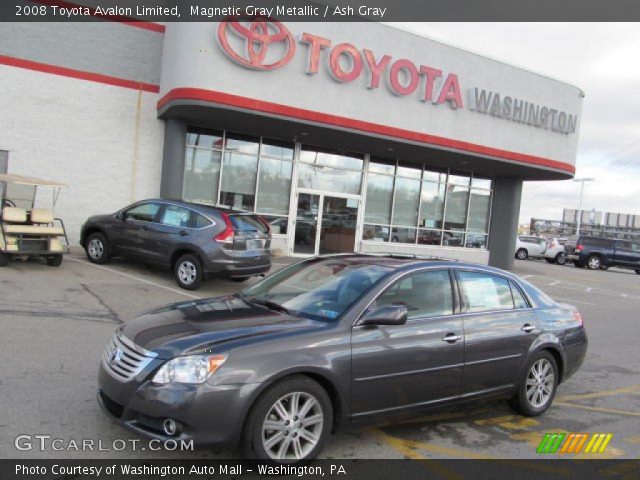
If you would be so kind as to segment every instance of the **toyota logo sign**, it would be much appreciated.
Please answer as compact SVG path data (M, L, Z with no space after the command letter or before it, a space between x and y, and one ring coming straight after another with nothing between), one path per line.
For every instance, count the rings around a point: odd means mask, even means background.
M257 70L273 70L285 66L293 58L296 48L294 38L287 28L280 22L270 17L256 17L246 21L240 21L239 16L234 19L221 22L218 27L217 38L222 50L233 60L243 66Z

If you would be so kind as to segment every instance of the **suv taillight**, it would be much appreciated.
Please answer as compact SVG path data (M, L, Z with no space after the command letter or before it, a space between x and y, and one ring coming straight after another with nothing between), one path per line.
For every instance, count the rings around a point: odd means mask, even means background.
M213 238L216 241L221 243L232 244L234 240L234 233L233 226L227 213L221 212L221 214L226 226L224 230Z
M579 244L580 245L576 245L575 250L577 252L578 252L582 251L583 247L583 245Z

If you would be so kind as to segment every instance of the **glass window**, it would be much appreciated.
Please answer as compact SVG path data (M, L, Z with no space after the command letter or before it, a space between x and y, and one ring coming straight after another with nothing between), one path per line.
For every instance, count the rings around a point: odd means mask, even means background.
M152 222L156 220L156 217L160 207L160 204L156 203L144 203L133 207L124 212L124 218L127 219L142 221Z
M257 155L259 150L259 138L250 136L230 133L226 134L225 149L228 151L233 151L241 153L252 154Z
M459 230L464 230L466 225L469 189L453 185L447 185L447 197L445 210L444 227L446 229Z
M464 244L464 231L444 231L443 234L442 245L445 246L462 247Z
M478 175L474 174L472 179L471 186L475 188L491 189L492 185L492 181L489 177L485 177Z
M479 232L483 233L488 232L489 222L490 190L483 190L471 189L471 193L469 207L467 230L471 232Z
M390 175L395 175L395 161L389 160L377 159L375 160L371 160L369 164L369 172L385 174Z
M450 172L448 178L448 183L451 184L468 187L470 184L470 175L462 173Z
M197 203L201 203L216 204L218 200L218 187L222 152L214 150L198 149L187 146L185 157L185 167L184 178L183 199Z
M442 228L443 214L445 199L445 191L446 187L444 183L423 182L422 186L421 201L421 216L419 226L429 228Z
M514 302L515 308L520 309L529 308L529 304L520 290L513 282L510 282L510 285Z
M266 215L262 215L262 218L269 223L271 230L271 234L278 235L287 234L288 228L288 217L272 216Z
M445 170L441 170L430 168L432 169L425 169L423 173L423 179L435 182L442 183L446 183L447 178L447 174Z
M290 194L292 171L292 162L269 158L261 157L260 162L258 185L258 194L256 210L257 212L269 214L288 214L289 208Z
M365 224L363 231L363 240L367 240L385 242L389 241L390 226L374 225Z
M468 248L486 248L487 244L487 240L488 236L485 234L468 233L466 239L465 246Z
M336 169L328 167L305 164L300 164L298 172L299 178L299 186L303 188L308 188L316 190L337 192L351 194L360 194L361 172Z
M190 127L189 126L186 141L187 146L194 146L211 149L221 149L223 145L223 133L224 132L196 127Z
M514 309L514 305L508 280L481 272L459 271L458 273L462 290L466 301L467 311L474 312Z
M442 237L442 231L438 230L431 230L419 229L418 234L417 243L425 245L440 245Z
M300 155L300 159L302 162L328 166L358 170L362 170L363 166L363 159L359 156L352 154L344 154L339 152L335 152L327 150L322 151L312 147L303 146Z
M416 237L417 229L413 228L393 227L391 230L391 241L401 243L416 243Z
M393 194L393 184L394 178L390 176L369 173L367 181L367 188L365 214L365 221L370 223L387 224L391 223L391 209Z
M263 139L260 154L278 158L284 160L293 160L294 154L294 144L287 142L282 142L275 140L271 140Z
M408 312L408 319L421 318L453 314L452 292L450 279L448 271L430 271L418 273L405 277L389 287L376 301L376 306L393 305L406 305Z
M258 160L256 156L248 155L226 151L224 157L222 175L220 203L231 207L235 209L253 211L254 207L257 170L257 164Z
M422 170L421 166L397 166L397 175L399 176L415 178L420 179L422 175Z
M210 226L212 222L209 219L202 215L194 212L192 212L192 215L194 228L204 228Z
M191 211L183 207L178 206L174 205L166 205L162 214L161 223L168 226L177 227L189 227Z
M420 198L420 181L406 178L396 178L396 185L394 202L393 221L393 225L412 226L417 226L418 214L418 209Z

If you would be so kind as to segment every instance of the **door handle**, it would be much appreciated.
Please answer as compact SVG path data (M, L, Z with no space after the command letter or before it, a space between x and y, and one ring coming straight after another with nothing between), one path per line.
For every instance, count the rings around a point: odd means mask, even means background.
M180 236L186 236L190 234L187 231L183 230L182 229L179 233Z
M535 330L536 327L532 325L528 324L526 324L521 327L521 330L527 333L529 333Z
M457 341L462 339L462 336L454 334L455 333L450 333L441 339L444 341L448 343L454 343Z

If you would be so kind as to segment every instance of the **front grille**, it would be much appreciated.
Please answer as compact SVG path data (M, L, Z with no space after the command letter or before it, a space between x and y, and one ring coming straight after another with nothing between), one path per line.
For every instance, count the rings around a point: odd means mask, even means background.
M103 356L103 365L108 372L117 379L125 382L131 380L147 366L158 354L147 350L135 344L123 335L120 331L116 331L107 346Z

